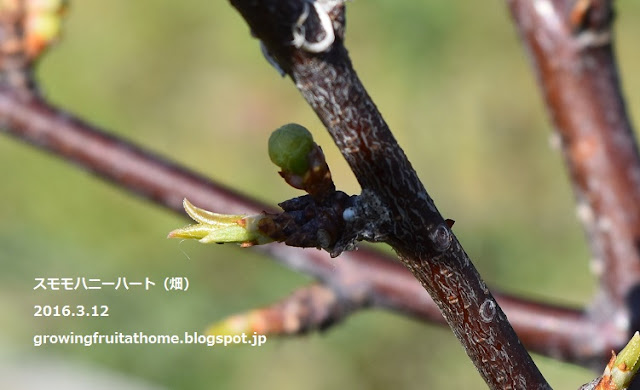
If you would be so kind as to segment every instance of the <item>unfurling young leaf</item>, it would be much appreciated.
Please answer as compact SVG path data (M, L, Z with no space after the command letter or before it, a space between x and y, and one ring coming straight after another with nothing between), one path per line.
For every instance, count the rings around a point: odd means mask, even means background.
M202 243L239 243L243 246L248 246L267 243L274 240L260 233L257 224L265 216L261 214L249 216L245 215L227 215L214 213L197 207L192 204L185 198L183 204L185 210L190 217L199 223L195 225L190 225L180 229L177 229L169 233L168 238L174 238L197 239Z

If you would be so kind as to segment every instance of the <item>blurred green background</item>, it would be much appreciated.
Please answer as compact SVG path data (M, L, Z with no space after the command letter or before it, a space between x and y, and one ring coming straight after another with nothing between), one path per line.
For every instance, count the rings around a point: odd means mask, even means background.
M272 339L262 348L140 345L60 346L32 347L33 334L113 332L178 333L204 330L209 323L228 315L272 303L311 280L251 252L232 246L207 246L165 239L167 233L186 221L102 182L86 172L4 135L0 140L0 163L3 167L0 210L0 381L50 371L91 382L94 389L101 382L169 389L315 389L338 388L370 389L403 388L484 388L484 384L450 331L379 311L361 312L325 333L300 338ZM579 305L589 302L596 288L589 269L589 255L576 219L570 190L559 153L549 147L550 128L530 68L502 2L399 1L363 0L348 3L347 44L356 69L445 217L457 220L455 231L484 277L494 288L537 299ZM300 194L282 182L267 157L266 144L270 131L292 120L308 126L324 149L339 188L357 194L358 186L335 146L289 80L280 78L261 56L258 44L239 15L226 1L85 0L72 2L65 25L65 38L42 60L36 75L50 100L100 126L271 204ZM83 277L107 280L123 276L131 280L186 275L192 284L188 292L141 291L33 292L36 277ZM640 2L621 1L616 29L622 76L633 118L640 118L640 54L638 49ZM110 318L34 318L34 305L110 305ZM543 372L555 388L574 388L594 377L591 372L536 356ZM58 380L51 379L48 388L63 388Z

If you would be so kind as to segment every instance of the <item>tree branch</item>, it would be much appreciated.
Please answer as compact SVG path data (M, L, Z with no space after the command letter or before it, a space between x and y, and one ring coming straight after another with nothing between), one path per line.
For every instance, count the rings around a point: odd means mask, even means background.
M265 1L231 0L233 4L247 21L253 34L262 42L281 70L288 74L329 131L357 178L365 194L381 204L375 206L378 229L373 236L389 243L398 253L403 261L430 294L478 370L490 388L548 388L549 386L518 339L502 311L475 269L470 260L436 208L405 155L355 73L342 42L344 31L344 5L339 1ZM330 28L336 40L324 50L308 50L296 44L295 31L304 27L304 39L317 42L330 35L323 24L319 22L299 25L312 3L317 21L328 15L333 19Z
M331 261L325 253L272 245L257 248L279 259L288 266L316 277L332 290L314 288L293 296L294 301L320 290L340 300L337 307L350 308L381 307L442 324L441 308L477 366L485 356L503 359L479 369L491 387L547 385L517 341L504 316L435 207L354 72L342 43L345 16L340 1L320 0L315 3L295 1L282 2L262 13L264 4L252 4L250 12L258 28L253 31L265 42L268 55L292 78L328 128L359 179L365 195L378 202L389 218L376 226L378 237L394 246L407 265L437 298L437 307L406 270L389 258L366 250L344 254L338 262ZM603 252L604 268L618 276L603 277L605 305L619 311L626 298L633 297L638 272L637 263L628 270L620 260L627 254L640 251L638 236L638 153L622 100L608 37L612 10L608 1L579 0L573 8L559 4L560 0L525 4L511 0L511 7L525 37L532 39L531 50L543 50L542 57L556 54L552 49L563 47L562 66L540 60L540 73L557 126L568 123L573 132L563 133L564 148L580 199L586 196L590 210L581 209L590 234L595 236L594 248ZM97 129L48 104L32 93L30 61L21 61L21 53L4 39L20 39L20 30L7 30L1 43L0 129L91 170L109 181L181 213L181 201L186 196L203 207L228 212L263 211L267 207ZM535 351L578 363L597 358L624 341L626 328L609 315L600 320L592 313L535 303L495 294L524 342ZM582 116L594 113L590 120L599 129L608 123L610 132L579 133L588 122L568 109L577 105ZM20 11L1 23L1 27L22 22ZM593 181L598 188L611 185L613 195L593 193ZM329 323L343 319L351 310L333 311ZM533 35L528 23L540 23L542 35ZM563 45L544 46L558 37L552 34L563 34ZM567 100L585 92L593 94L589 99ZM559 16L571 29L553 24ZM611 228L613 222L627 224L618 230ZM275 18L279 24L264 23L265 18ZM613 147L626 146L619 157ZM606 182L610 173L622 176ZM624 243L615 246L620 233ZM590 158L604 152L604 159ZM513 372L531 366L535 370ZM323 300L314 303L320 311ZM606 160L606 170L598 166ZM20 61L5 61L12 56ZM332 23L330 35L326 22ZM604 314L600 304L597 315ZM483 324L489 318L493 324Z
M0 128L7 133L86 169L124 190L137 194L181 215L185 215L180 200L184 198L194 199L213 210L236 212L259 212L270 207L245 197L203 177L103 131L37 98L26 100L11 91L0 89ZM389 257L365 248L356 251L343 253L338 260L331 259L325 252L271 244L251 248L267 254L290 268L314 277L335 291L337 296L356 310L369 307L378 307L416 318L426 322L444 325L445 321L434 302L406 268ZM497 299L525 344L535 352L576 363L584 363L590 360L605 358L616 345L603 339L605 334L583 311L528 301L504 294L496 294Z
M265 307L229 317L212 325L207 332L214 335L227 334L257 333L263 335L270 335L287 336L305 334L331 326L346 318L348 313L358 308L350 305L351 301L342 299L333 290L318 283L313 285L301 288L277 303Z
M509 0L508 4L523 41L529 51L548 109L561 143L577 202L577 212L585 230L600 281L600 291L593 308L603 320L608 320L625 332L640 326L638 308L638 284L640 277L640 161L637 145L623 99L613 50L612 21L613 15L612 2L604 0L562 1L541 0L537 1Z

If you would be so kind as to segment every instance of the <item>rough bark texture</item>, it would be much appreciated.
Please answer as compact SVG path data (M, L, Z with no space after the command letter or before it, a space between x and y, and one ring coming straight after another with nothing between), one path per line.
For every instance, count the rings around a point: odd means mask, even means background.
M248 23L253 33L266 47L285 73L289 75L329 131L357 178L363 190L379 202L378 214L382 220L375 235L392 246L405 264L428 291L489 387L497 389L514 388L539 389L549 386L518 339L502 311L477 272L468 257L440 214L355 73L341 39L344 33L344 8L342 4L335 5L329 12L334 22L336 40L326 52L310 53L292 46L292 30L295 22L302 13L305 2L295 1L263 1L259 2L232 0L232 4L237 8ZM306 36L318 41L326 34L318 24L310 24Z

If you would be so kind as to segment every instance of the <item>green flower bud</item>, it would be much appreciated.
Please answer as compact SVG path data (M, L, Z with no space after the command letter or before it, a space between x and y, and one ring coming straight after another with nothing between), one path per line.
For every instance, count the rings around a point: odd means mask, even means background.
M272 162L278 166L285 172L289 172L300 175L304 174L309 169L308 156L314 145L313 137L305 127L292 123L283 126L273 132L269 138L268 147L269 156Z

